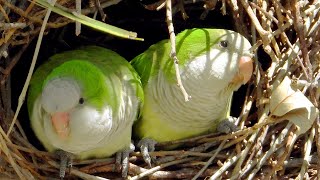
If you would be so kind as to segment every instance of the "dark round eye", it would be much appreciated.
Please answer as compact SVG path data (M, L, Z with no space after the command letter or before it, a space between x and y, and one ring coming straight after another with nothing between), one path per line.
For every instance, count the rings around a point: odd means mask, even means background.
M220 46L225 48L228 47L228 41L224 40L223 40L221 41L220 42Z
M84 102L84 98L81 97L79 100L79 104L83 104Z

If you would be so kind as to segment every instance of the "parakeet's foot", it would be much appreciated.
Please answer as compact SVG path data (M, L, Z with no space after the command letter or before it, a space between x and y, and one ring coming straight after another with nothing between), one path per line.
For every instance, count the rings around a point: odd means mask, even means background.
M237 118L231 116L223 120L218 124L217 129L218 132L225 133L227 134L228 133L234 132L238 130L239 130L239 126L238 128L235 124L235 122Z
M155 150L155 146L157 142L155 140L148 138L145 138L141 139L138 143L139 148L140 146L140 150L144 160L148 165L151 169L152 166L151 165L151 160L152 160L149 154L149 152L153 152Z
M59 150L55 152L58 157L59 155L60 163L59 177L62 179L66 176L65 175L67 167L70 168L72 167L72 164L73 154L70 153L62 150Z
M129 154L134 151L135 147L133 143L131 143L129 148L126 149L120 152L117 152L116 155L116 168L122 169L122 177L127 177L129 166Z

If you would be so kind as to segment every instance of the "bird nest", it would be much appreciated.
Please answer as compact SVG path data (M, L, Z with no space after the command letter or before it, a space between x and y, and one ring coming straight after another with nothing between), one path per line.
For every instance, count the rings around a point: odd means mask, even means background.
M189 27L212 27L212 23L225 15L231 18L227 26L249 38L253 45L252 50L256 53L254 75L243 91L243 101L235 103L241 108L237 122L240 130L230 134L210 134L183 140L160 143L156 144L156 151L150 153L156 160L151 169L145 164L138 150L130 154L129 178L136 179L147 177L154 179L207 179L267 179L271 178L282 179L320 179L320 163L319 159L320 149L320 125L317 109L319 101L320 55L319 1L281 1L277 0L265 1L256 0L251 2L244 0L180 0L140 1L102 0L74 1L58 0L55 6L67 12L77 12L88 16L97 15L98 19L113 20L113 24L125 27L133 31L141 29L141 22L145 23L144 30L150 28L148 21L161 24L163 28L172 31L173 27L179 30ZM0 178L41 179L59 177L59 160L55 155L44 151L34 140L28 127L28 117L20 114L25 109L24 101L29 81L37 58L39 39L37 45L32 44L32 40L69 24L73 25L74 20L54 13L46 20L47 9L43 7L26 0L0 0L0 30L2 34L0 41L1 66L0 71L0 105L0 150ZM120 171L115 164L114 157L103 159L96 159L81 161L74 160L73 165L67 172L67 178L74 179L114 179L122 177ZM150 44L169 36L167 32L157 34L150 32L154 40L145 40L148 44L137 50L140 54ZM115 39L111 36L99 41L111 45L116 41L124 42L130 46L122 52L132 50L131 40ZM22 63L27 74L12 73L17 65ZM23 76L19 82L12 81L12 76ZM166 150L168 146L179 144L176 149ZM34 54L32 62L26 61L32 59L27 54ZM142 16L137 20L134 12ZM153 16L145 15L146 11L151 12ZM130 56L138 55L134 50ZM195 21L186 25L191 18ZM195 15L193 11L202 12ZM82 6L79 12L79 1ZM126 10L121 11L125 5ZM91 33L97 31L90 29Z

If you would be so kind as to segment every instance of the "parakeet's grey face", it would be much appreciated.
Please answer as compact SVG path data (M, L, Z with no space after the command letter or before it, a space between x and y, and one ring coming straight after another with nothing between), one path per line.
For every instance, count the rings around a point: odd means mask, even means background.
M85 148L91 149L90 144L95 145L101 140L110 129L112 125L111 117L113 113L107 108L99 111L86 102L86 98L82 96L82 89L78 82L70 78L57 78L52 80L51 80L44 86L41 97L41 103L44 113L44 128L49 139L58 147L75 152L79 149L83 150ZM64 145L65 142L69 142L69 145Z
M192 83L196 84L201 82L208 85L204 86L209 90L213 88L209 87L212 85L214 89L222 88L230 86L233 91L240 87L240 85L245 84L250 78L252 73L253 67L250 50L251 46L250 42L238 33L231 31L225 31L225 34L221 36L217 42L205 54L195 57L187 64L186 68L183 72L182 76L186 73L186 81L195 81ZM203 86L199 84L199 87Z
M42 92L42 95L41 102L45 111L49 113L65 112L73 108L78 104L82 104L84 100L81 96L81 91L79 86L74 80L65 78L59 78L49 81L47 84L44 88Z
M230 67L226 69L226 73L225 71L226 75L230 69L230 73L233 73L232 69L237 69L237 71L235 75L231 81L231 83L235 83L237 85L241 85L247 83L251 77L253 69L253 64L252 59L251 59L253 55L251 51L250 53L251 46L250 42L243 36L235 32L227 31L226 30L226 35L221 38L219 42L219 46L224 55L224 53L225 53L230 63ZM234 64L239 68L231 68Z
M51 117L52 124L58 135L62 138L68 137L70 131L69 126L70 113L78 104L82 104L84 100L81 96L81 91L79 86L74 80L65 78L57 78L49 81L43 89L41 99L41 103L44 111L48 113Z

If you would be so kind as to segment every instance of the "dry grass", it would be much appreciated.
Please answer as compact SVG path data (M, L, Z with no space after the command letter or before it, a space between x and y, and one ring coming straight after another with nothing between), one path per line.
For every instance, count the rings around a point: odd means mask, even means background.
M154 179L160 178L183 179L199 178L224 179L267 179L271 177L277 179L320 179L320 163L318 155L320 154L320 130L319 117L317 117L311 129L302 135L298 135L294 124L283 121L277 121L270 115L269 96L285 76L289 76L297 85L301 85L301 90L310 101L317 107L319 102L320 54L319 1L281 1L277 0L248 2L244 0L221 0L221 13L229 12L233 16L236 30L250 39L256 51L259 46L265 51L267 55L256 59L254 75L250 82L239 120L240 131L229 135L212 134L185 140L158 144L156 152L150 154L157 157L158 165L149 170L144 163L139 152L131 153L129 173L132 179L138 179L144 176ZM10 73L29 44L39 33L46 10L28 3L12 4L12 0L0 0L0 30L3 36L0 40L0 54L1 58L0 77L1 82L0 87L0 147L1 151L0 167L1 177L27 179L46 179L46 177L58 177L58 163L56 158L51 154L36 149L33 145L29 143L23 129L17 120L11 133L7 134L14 115L11 105ZM120 178L120 174L114 164L114 158L76 162L68 175L69 179L80 177L84 179ZM63 27L72 21L54 14L55 18L50 18L47 24L47 29ZM181 16L188 17L184 9L184 4L200 3L189 0L184 1L172 0L172 9L173 13L181 12ZM216 6L217 0L208 0L201 2L204 6L203 18ZM150 10L156 10L169 7L165 0L162 0L144 7ZM90 6L81 8L85 14L95 13L97 4L94 0L90 0ZM75 9L74 1L59 0L57 3L69 9ZM180 148L170 151L161 151L167 146L173 144L184 144ZM259 62L264 63L271 59L271 66L264 72ZM100 7L104 8L109 1L100 0ZM14 49L17 53L6 58Z

